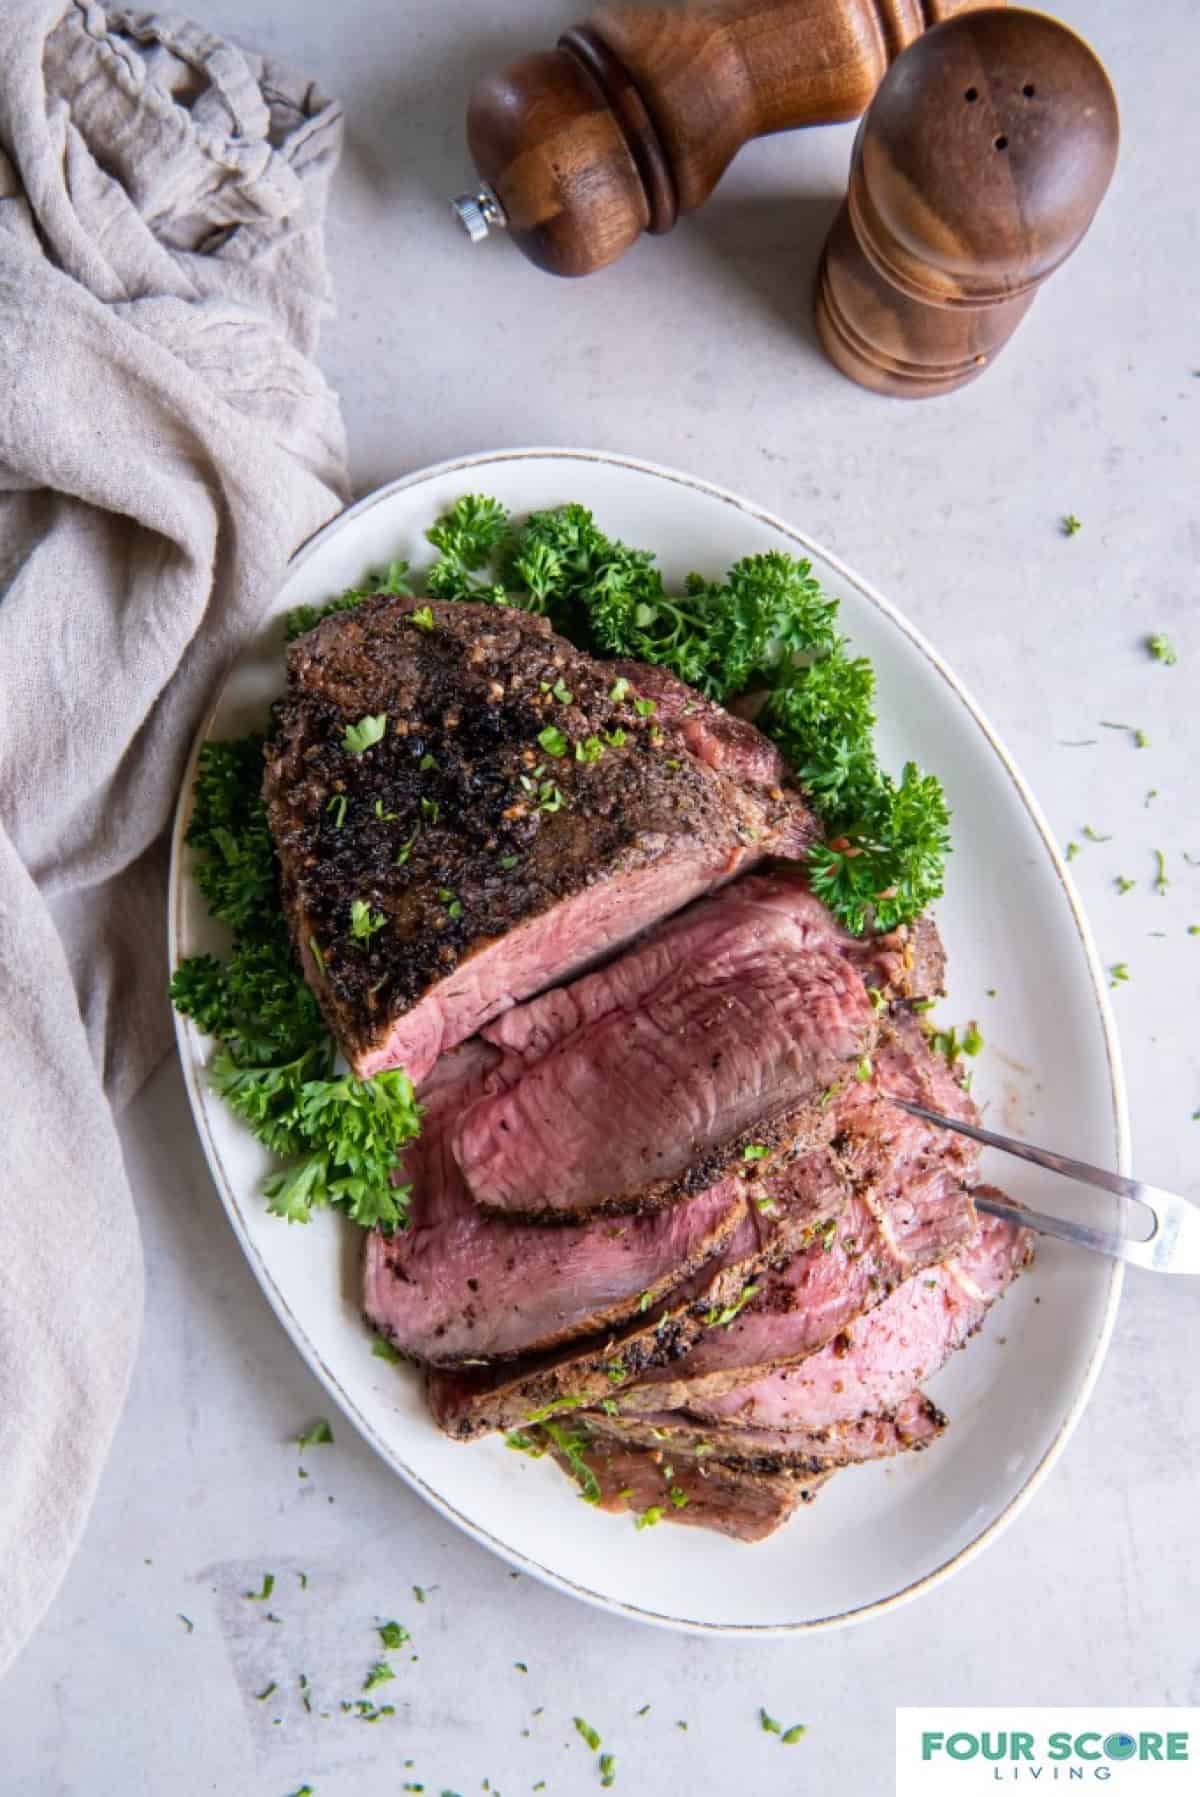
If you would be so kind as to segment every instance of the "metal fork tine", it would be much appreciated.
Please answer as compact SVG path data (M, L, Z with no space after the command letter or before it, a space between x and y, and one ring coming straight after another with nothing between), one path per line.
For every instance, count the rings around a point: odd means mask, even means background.
M908 1100L885 1093L887 1101L913 1115L1067 1177L1139 1203L1149 1215L1153 1227L1141 1238L1109 1231L1004 1202L980 1192L975 1196L978 1209L1148 1270L1200 1274L1200 1208L1179 1195L956 1118L948 1117Z
M1040 1233L1049 1234L1108 1256L1131 1261L1135 1259L1134 1250L1143 1246L1117 1234L1002 1201L977 1191L974 1195L977 1209L1010 1222L1017 1226L1030 1228Z
M888 1101L911 1114L969 1137L985 1145L998 1148L1049 1170L1139 1202L1145 1202L1142 1196L1144 1188L1137 1180L995 1132L978 1125L937 1113L918 1104L889 1094Z

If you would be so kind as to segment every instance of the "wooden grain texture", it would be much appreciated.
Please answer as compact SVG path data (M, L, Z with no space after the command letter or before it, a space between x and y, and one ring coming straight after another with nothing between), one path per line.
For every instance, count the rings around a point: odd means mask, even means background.
M1104 69L1086 43L1055 20L1026 10L994 8L950 21L911 46L891 67L858 131L847 197L825 247L818 282L815 319L824 348L841 371L874 391L920 398L950 391L981 374L1012 334L1043 280L1068 257L1086 232L1111 179L1120 138L1116 101Z
M470 97L467 118L468 143L480 175L490 183L504 209L510 234L529 259L547 271L565 275L583 274L618 258L650 224L650 206L635 158L617 120L590 74L574 56L559 50L531 54L482 82Z
M479 84L468 103L468 142L480 176L496 191L518 244L540 267L565 276L589 273L615 260L643 231L668 232L680 214L704 203L743 143L768 133L853 119L865 108L892 60L926 29L981 4L979 0L699 0L681 8L611 6L563 33L555 50L525 57Z

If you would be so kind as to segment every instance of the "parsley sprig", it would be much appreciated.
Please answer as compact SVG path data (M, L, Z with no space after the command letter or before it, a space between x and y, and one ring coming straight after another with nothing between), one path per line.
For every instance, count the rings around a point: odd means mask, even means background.
M334 1204L362 1226L395 1229L404 1222L410 1188L391 1183L398 1151L419 1132L419 1111L408 1076L392 1070L365 1081L335 1073L333 1044L291 949L279 897L277 868L261 797L263 738L253 735L236 741L209 743L201 750L187 840L197 853L196 877L211 914L234 931L227 959L206 954L186 958L176 971L169 990L173 1005L221 1044L208 1066L211 1083L271 1152L289 1161L263 1185L270 1211L292 1222L309 1222L315 1209Z
M940 783L909 762L897 778L880 767L873 742L875 677L868 660L853 655L837 627L837 601L822 590L808 562L774 551L744 558L719 583L691 574L682 594L669 594L652 555L605 536L586 507L572 504L532 515L516 529L497 500L471 495L460 500L427 535L441 556L427 578L427 589L441 598L468 598L518 606L547 617L555 628L587 651L664 666L714 700L724 701L751 689L766 692L758 725L778 744L822 814L826 840L809 852L808 866L814 889L850 931L887 930L914 919L942 890L950 815ZM627 683L617 681L613 695L624 699Z

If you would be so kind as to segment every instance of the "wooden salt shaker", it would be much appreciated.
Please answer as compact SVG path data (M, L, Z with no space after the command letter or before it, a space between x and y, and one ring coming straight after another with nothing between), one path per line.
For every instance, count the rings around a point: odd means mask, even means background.
M950 20L913 43L892 65L858 130L848 194L825 245L818 281L816 320L823 347L840 370L864 386L895 396L924 397L948 392L977 377L1013 333L1042 283L1078 246L1107 188L1115 165L1119 132L1116 100L1104 69L1087 44L1057 21L1031 11L994 8Z
M468 143L483 185L452 203L473 242L504 225L527 258L551 273L573 276L591 273L616 259L643 233L668 233L680 214L704 203L740 147L752 138L797 127L846 121L862 113L892 60L928 27L980 5L986 0L695 0L684 8L609 6L563 33L554 50L527 55L481 83L470 97L467 118Z

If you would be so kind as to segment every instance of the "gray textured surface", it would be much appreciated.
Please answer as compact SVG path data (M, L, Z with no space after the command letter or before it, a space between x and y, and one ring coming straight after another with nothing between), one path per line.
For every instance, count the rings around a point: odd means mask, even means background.
M525 442L600 445L683 466L749 493L824 541L907 610L979 695L1065 840L1089 823L1113 842L1086 846L1073 866L1106 961L1128 961L1132 981L1115 994L1130 1087L1137 1168L1195 1195L1200 1096L1193 1017L1200 980L1200 873L1181 858L1199 855L1197 671L1200 667L1200 347L1196 167L1200 125L1191 90L1197 27L1190 0L1146 10L1125 0L1075 0L1061 10L1105 56L1121 100L1126 141L1113 190L1080 254L1042 294L1011 347L975 389L915 408L880 401L843 382L817 355L808 319L808 285L849 154L847 129L750 147L707 211L590 282L563 285L533 271L501 240L472 250L447 219L443 198L464 183L460 103L471 78L510 52L549 41L572 9L514 5L504 19L454 0L437 8L219 0L209 22L299 63L347 102L350 139L334 199L331 246L341 312L326 330L323 362L344 400L359 490L453 452ZM510 1573L427 1511L342 1426L299 1481L289 1435L331 1407L273 1320L227 1228L192 1131L176 1070L164 1069L131 1116L126 1141L147 1244L149 1297L142 1365L83 1550L45 1624L0 1693L4 1793L282 1797L307 1781L319 1797L425 1790L591 1793L596 1767L569 1723L583 1713L618 1756L618 1790L830 1792L869 1797L891 1789L893 1707L902 1702L1200 1703L1199 1570L1193 1547L1200 1399L1196 1397L1197 1291L1130 1275L1109 1361L1091 1409L1048 1485L998 1545L942 1590L882 1623L809 1642L742 1644L674 1639L589 1611ZM376 1726L300 1709L295 1677L313 1680L316 1712L362 1683L377 1613L407 1621L419 1656L385 1692L399 1715ZM757 1731L758 1704L811 1730L793 1749ZM274 1626L238 1597L269 1567L277 1576ZM1156 628L1177 641L1179 666L1160 668L1138 646ZM1102 717L1145 726L1150 749L1096 726ZM1169 851L1170 892L1152 894L1153 848ZM1057 526L1067 510L1084 524L1071 540ZM287 1700L253 1698L273 1679Z

